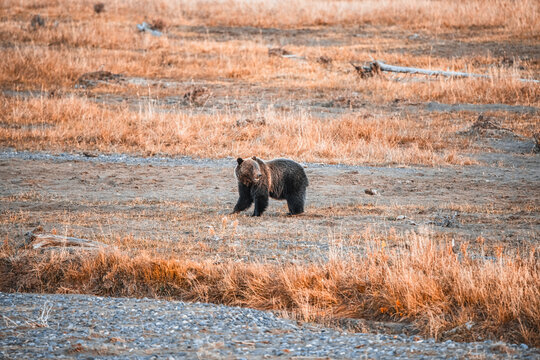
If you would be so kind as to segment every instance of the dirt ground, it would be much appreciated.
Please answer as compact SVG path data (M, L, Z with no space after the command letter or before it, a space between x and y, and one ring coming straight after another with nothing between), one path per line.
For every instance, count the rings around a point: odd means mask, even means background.
M5 151L0 154L0 207L2 222L0 236L11 241L23 241L23 234L40 225L45 231L108 242L138 244L137 248L172 254L187 254L197 259L256 261L305 261L324 260L333 255L363 252L366 238L379 238L396 247L412 233L425 232L458 245L467 243L472 251L487 256L493 245L502 245L506 248L518 248L538 241L540 232L540 162L537 154L509 152L532 144L503 136L499 138L482 139L502 146L500 152L477 154L484 165L434 168L428 167L373 167L315 164L304 164L310 183L305 214L293 217L287 216L286 202L271 200L268 210L259 218L251 218L249 210L239 215L229 215L237 199L236 182L233 173L235 159L199 160L187 158L142 158L114 155L87 156L80 154L56 154ZM378 195L367 195L365 189L376 189Z

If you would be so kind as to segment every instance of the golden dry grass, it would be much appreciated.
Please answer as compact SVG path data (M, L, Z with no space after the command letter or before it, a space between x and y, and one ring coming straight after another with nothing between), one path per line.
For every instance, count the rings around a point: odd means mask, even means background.
M311 161L350 163L425 164L433 165L442 163L466 165L474 162L456 153L466 140L448 141L447 135L458 130L465 122L447 122L444 118L435 120L428 117L382 117L370 114L350 114L331 120L314 117L304 112L277 112L271 109L261 110L259 115L266 120L264 125L238 123L243 117L225 112L211 115L206 114L172 113L157 112L150 102L146 108L136 111L124 106L103 106L82 98L57 98L22 99L5 98L0 101L1 121L4 126L0 130L0 144L21 149L82 150L94 150L124 152L138 152L148 155L159 153L205 157L248 156L246 149L263 157L284 156Z
M516 78L537 78L540 68L533 54L536 42L538 5L535 1L516 2L508 1L436 2L420 0L371 2L339 1L298 1L293 3L226 1L172 2L115 1L107 3L104 13L96 15L90 4L60 0L26 3L7 1L1 5L4 15L0 22L0 38L3 55L11 60L0 63L0 88L12 92L27 90L54 92L55 99L2 98L1 144L21 149L126 151L147 154L161 153L207 157L236 156L247 151L266 157L288 156L307 161L383 164L473 164L464 154L471 144L452 135L473 117L464 113L457 117L424 113L396 114L390 103L413 104L426 102L507 104L540 106L540 91L536 83L519 82ZM493 79L429 79L398 75L386 75L363 80L355 74L349 62L364 62L374 57L398 65L488 73ZM178 108L156 104L159 98L181 96L193 79L209 87L208 103L190 108L180 102ZM140 81L103 83L94 88L80 90L74 87L79 76L101 68ZM530 136L537 130L537 114L511 118L508 122L523 135ZM164 36L156 37L136 32L135 23L156 20L166 23ZM301 61L268 56L268 47L279 45L280 40L289 43L287 50L306 59ZM235 122L254 112L266 119L266 126L234 127ZM312 102L345 108L345 114L322 118ZM46 19L45 26L33 28L28 21L38 12ZM332 64L326 67L313 60L322 55L333 58ZM112 107L105 104L111 99L137 105ZM20 127L30 122L34 124L48 123L43 127ZM93 103L86 97L104 99ZM417 31L423 40L414 40Z
M166 1L149 4L145 2L112 2L105 16L96 16L89 5L63 1L23 6L18 2L6 2L4 6L6 15L0 23L0 39L5 46L3 52L10 61L2 63L0 84L19 87L32 86L47 89L58 86L71 86L78 76L103 66L108 70L133 76L193 79L240 79L255 82L269 82L280 87L358 90L358 79L342 71L351 69L349 61L368 61L372 57L406 66L445 68L489 73L496 76L494 81L461 81L395 84L391 81L361 83L361 88L376 93L373 99L383 96L382 101L393 100L399 93L410 99L414 93L417 99L534 104L539 102L537 87L531 84L508 81L509 77L529 77L538 73L538 63L533 59L520 61L520 54L509 47L508 53L515 53L517 65L525 64L532 72L515 66L508 69L493 65L502 60L485 51L462 54L451 40L442 50L417 49L418 43L407 40L410 22L418 22L428 37L436 33L432 26L452 29L453 37L481 48L490 42L500 42L504 50L527 33L522 29L539 26L535 21L539 6L533 1L520 2L500 1L495 4L489 1L438 3L418 0L413 2L334 2L302 1L291 4L256 2L250 5L234 1L212 1L181 3ZM354 23L337 23L347 28L315 27L313 35L308 35L296 44L302 33L294 31L281 35L292 40L288 50L311 59L321 55L330 56L336 64L332 72L317 64L267 58L267 47L277 40L262 34L252 36L227 27L204 33L190 26L217 26L223 22L215 18L226 17L233 21L224 26L240 26L244 20L248 25L270 26L256 23L258 18L271 22L291 18L299 22L294 26L309 26L311 22L298 13L309 14L305 8L317 9L330 18L335 6L345 7L339 14L355 19ZM157 38L138 33L133 26L142 20L141 14L149 18L162 16L177 26L169 26L166 36ZM471 35L454 24L438 25L434 14L469 25L475 32ZM27 21L40 10L47 19L45 27L31 30ZM368 23L387 27L383 28L372 25L353 31L348 26L364 26ZM375 20L380 16L394 20L390 23ZM523 41L525 45L535 46L535 39ZM318 36L326 41L324 46L316 44ZM250 12L258 12L266 16L251 16ZM359 14L374 18L363 21ZM406 13L403 9L411 9L415 16ZM419 9L430 12L425 18ZM516 25L517 14L522 14L519 19L520 26ZM471 21L469 17L474 17L485 20ZM438 41L436 36L426 46ZM482 26L488 27L490 31L482 31ZM516 16L505 16L510 11ZM181 15L190 12L187 19Z
M364 257L341 252L339 247L330 250L330 260L326 263L306 265L195 262L181 257L174 258L147 254L143 251L132 254L116 250L78 257L60 252L40 254L29 251L17 252L5 243L0 254L0 290L5 291L26 291L84 293L112 296L146 296L209 302L271 310L283 311L307 321L319 318L354 317L382 320L387 319L411 321L426 334L439 338L474 339L486 337L527 343L536 346L540 345L540 284L537 249L523 249L519 253L507 251L502 247L495 249L495 260L472 259L464 247L458 256L448 244L431 241L428 235L410 234L399 247L388 248L385 241L369 241L365 244L368 251ZM466 329L465 323L473 324L471 329ZM457 327L457 332L445 333Z
M478 28L499 29L522 36L537 36L540 28L537 21L540 11L538 3L533 0L524 0L519 2L504 0L494 2L489 0L451 1L406 0L362 1L338 0L301 0L285 3L275 0L270 1L258 0L248 2L240 0L215 0L177 1L165 0L148 2L140 0L131 0L127 1L113 0L106 3L105 12L99 16L119 21L129 18L145 15L150 19L163 16L169 26L187 23L191 25L279 27L293 27L327 25L338 25L351 26L365 24L372 24L388 26L399 25L406 28L425 29L436 32L460 29ZM8 0L3 2L2 8L12 15L23 16L29 11L46 11L47 15L62 16L70 16L77 20L87 20L96 18L90 3L85 3L66 1L36 1L26 4L16 0Z
M355 93L371 103L384 104L397 99L415 102L424 101L520 104L538 106L540 102L540 93L536 83L520 82L516 78L530 78L540 70L533 64L527 68L532 70L520 70L516 67L492 67L501 60L488 56L457 59L438 58L434 55L394 54L393 49L400 44L397 39L385 47L374 54L370 45L330 46L324 48L288 47L294 53L308 57L308 62L268 57L266 45L259 40L237 40L223 41L218 39L198 40L151 39L138 35L130 28L119 29L120 34L114 37L91 33L101 24L93 24L91 29L75 29L71 34L90 31L89 43L73 38L66 38L61 46L47 46L55 43L54 35L58 30L47 30L45 39L40 39L44 34L30 33L31 38L37 38L30 43L21 42L2 51L11 61L0 64L0 85L5 88L51 90L63 89L71 92L76 81L82 74L101 68L133 77L172 79L186 82L193 79L215 82L232 80L239 84L248 83L271 89L276 88L285 92L297 92L292 96L301 98L325 93L345 95ZM487 73L492 76L492 80L462 79L411 80L409 76L388 75L361 81L352 71L349 61L364 62L374 57L398 65ZM148 94L147 85L137 87L124 85L95 89L99 92L126 93L127 95ZM314 59L322 54L334 58L334 66L328 69L309 59ZM177 93L178 89L152 89L152 94L163 96ZM8 29L8 33L25 31ZM114 44L103 44L103 41L114 41ZM472 59L477 65L471 65Z

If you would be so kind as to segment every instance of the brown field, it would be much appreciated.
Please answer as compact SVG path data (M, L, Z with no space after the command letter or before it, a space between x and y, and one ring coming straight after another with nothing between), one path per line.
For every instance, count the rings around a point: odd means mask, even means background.
M540 146L540 84L527 80L540 80L540 4L536 1L314 1L108 1L104 12L95 14L92 2L7 0L0 3L0 46L4 61L0 62L0 284L0 291L85 293L114 296L146 296L221 303L279 311L302 320L329 322L344 318L403 323L428 336L463 340L500 339L540 346L540 196L540 160L532 148ZM287 218L284 204L274 200L261 219L229 214L236 199L234 158L256 155L264 159L289 157L305 164L310 183L306 214ZM110 245L106 250L79 254L69 249L36 251L24 245L24 233L40 226L48 233L79 237ZM394 65L485 74L490 78L455 78L389 73L362 78L350 64L368 64L373 59ZM161 37L135 29L143 20L162 30ZM271 56L271 48L283 48L293 57ZM364 189L379 189L379 195L368 196ZM38 13L45 22L41 25L33 17Z

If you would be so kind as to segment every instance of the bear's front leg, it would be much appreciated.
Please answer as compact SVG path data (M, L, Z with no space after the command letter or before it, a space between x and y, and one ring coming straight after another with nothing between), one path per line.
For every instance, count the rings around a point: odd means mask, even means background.
M259 216L264 212L268 205L268 193L266 192L267 193L257 194L254 196L254 200L255 204L254 209L252 216Z
M241 183L238 184L239 198L234 208L233 213L237 213L246 209L250 207L253 201L253 196L252 196L250 188Z

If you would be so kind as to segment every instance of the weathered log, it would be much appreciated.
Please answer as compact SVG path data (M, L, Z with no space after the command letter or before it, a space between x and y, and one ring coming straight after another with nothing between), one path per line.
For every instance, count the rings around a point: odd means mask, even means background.
M34 250L45 249L60 249L71 248L81 250L96 250L108 247L110 246L96 241L53 234L36 234L32 232L25 233L25 235L27 246Z
M490 77L487 75L470 73L436 70L428 70L419 68L405 67L390 65L389 65L379 61L375 62L378 64L381 71L394 72L400 73L419 74L433 76L460 77L488 78Z
M268 54L269 56L273 56L291 59L300 60L306 60L306 58L305 57L290 53L290 52L282 48L269 48L268 50Z
M419 68L395 66L386 64L380 61L374 61L368 66L359 66L352 63L351 64L362 77L367 77L372 76L380 71L401 73L414 74L419 74L431 76L459 77L482 78L491 78L490 76L483 74L479 74L460 72L436 70L428 70ZM530 79L518 79L519 81L526 82L540 83L540 80Z
M284 55L281 57L285 58L299 60L306 60L306 58L302 56L299 56L294 54L290 54L288 55Z
M153 27L145 22L141 23L143 24L137 24L137 29L141 32L148 32L154 36L160 37L164 34L160 31L152 28Z

